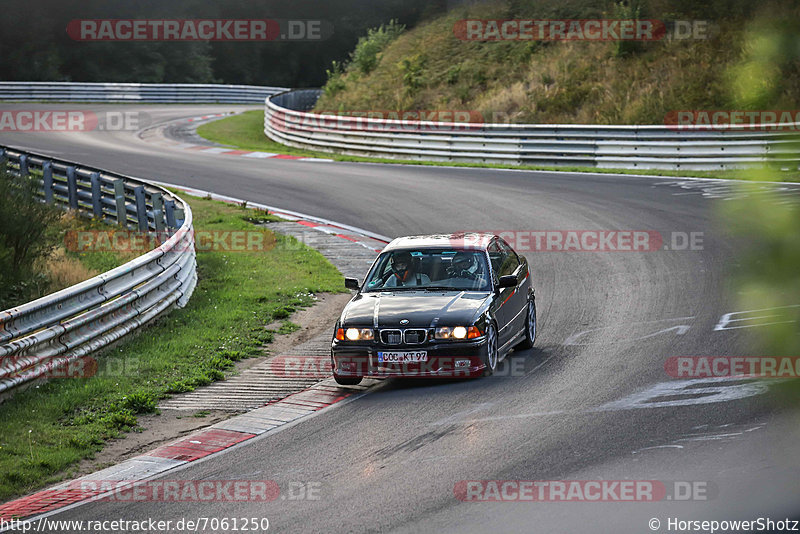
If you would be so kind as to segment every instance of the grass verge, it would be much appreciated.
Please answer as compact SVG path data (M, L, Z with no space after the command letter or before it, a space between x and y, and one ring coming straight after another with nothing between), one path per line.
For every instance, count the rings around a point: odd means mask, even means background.
M270 152L308 157L331 157L330 154L305 150L297 149L272 141L264 135L264 115L263 110L252 110L201 125L197 130L199 135L210 141L224 145L230 145L241 149Z
M55 379L22 392L0 405L0 502L74 475L79 460L93 456L105 442L137 428L137 414L155 412L158 401L172 393L181 393L223 378L236 360L260 355L276 333L291 332L296 326L285 320L294 311L313 302L315 293L344 291L342 277L321 255L290 237L275 235L276 247L262 252L197 252L199 282L187 308L174 310L149 326L144 334L132 338L96 357L99 371L91 378ZM189 198L197 230L244 230L266 232L264 242L270 242L273 233L252 223L276 219L261 212L210 200ZM86 261L100 267L113 259L88 256ZM278 332L266 330L264 326L276 320L284 321Z
M645 169L632 170L628 169L606 169L593 167L565 166L506 165L502 164L462 162L435 162L355 156L324 152L296 149L273 141L266 137L263 131L263 110L252 110L241 114L204 124L197 129L198 134L209 141L241 149L270 152L308 157L328 158L336 161L452 167L504 169L569 172L582 172L600 174L648 175L672 177L692 177L726 179L748 179L750 174L746 175L740 170L714 171L694 171L688 170L680 171ZM782 171L778 176L785 182L800 182L800 171Z

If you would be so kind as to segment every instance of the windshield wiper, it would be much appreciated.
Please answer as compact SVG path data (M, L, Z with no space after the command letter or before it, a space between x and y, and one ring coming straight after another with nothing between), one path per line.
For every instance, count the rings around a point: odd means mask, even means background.
M459 288L451 286L427 286L423 288L428 291L470 291L467 289Z
M487 290L465 288L461 288L450 286L398 286L400 287L377 288L373 288L366 291L366 293L373 292L384 292L407 291L455 291L459 292L466 291L485 291Z
M416 290L420 290L424 289L423 287L411 286L401 286L397 287L393 287L371 288L364 292L386 292L403 291Z

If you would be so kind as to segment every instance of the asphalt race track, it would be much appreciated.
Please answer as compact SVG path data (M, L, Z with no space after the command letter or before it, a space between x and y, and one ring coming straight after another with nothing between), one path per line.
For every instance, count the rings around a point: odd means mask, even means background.
M666 533L668 519L749 519L800 515L797 414L782 406L773 388L745 381L701 380L687 385L667 375L663 363L671 356L753 355L749 328L714 330L723 315L738 311L725 277L737 254L715 215L715 206L733 194L731 186L664 178L479 169L255 159L204 154L145 143L132 132L97 131L84 133L0 133L1 143L138 176L206 190L319 216L389 236L467 230L647 230L661 232L668 247L673 232L703 232L702 250L660 250L652 252L525 252L533 268L540 330L534 350L512 353L498 376L472 381L387 381L371 393L165 475L169 479L273 479L283 488L294 482L313 483L319 499L294 499L290 493L270 503L89 503L54 514L59 519L172 519L200 517L268 517L273 532L652 532L647 522L656 517ZM461 502L453 493L459 480L645 480L698 482L707 489L707 500L617 503L613 502ZM49 106L65 109L142 109L156 122L242 108L231 106ZM29 109L46 105L19 104L6 108Z

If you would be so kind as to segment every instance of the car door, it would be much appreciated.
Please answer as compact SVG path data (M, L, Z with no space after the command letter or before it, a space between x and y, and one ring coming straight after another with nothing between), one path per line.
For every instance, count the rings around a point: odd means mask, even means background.
M500 348L506 344L514 332L510 324L513 319L515 314L513 300L515 292L515 287L501 288L498 295L495 299L496 307L494 312L498 330L498 340ZM515 258L509 256L509 250L505 247L501 246L501 242L498 238L494 238L487 248L492 266L493 282L496 288L501 275L513 273L513 269L509 270Z
M527 303L527 296L524 287L527 272L525 267L516 253L503 239L499 238L496 242L501 253L502 262L499 268L498 276L513 275L517 277L517 286L513 288L504 288L510 293L503 296L505 321L506 321L505 330L501 336L501 346L523 330L526 317Z

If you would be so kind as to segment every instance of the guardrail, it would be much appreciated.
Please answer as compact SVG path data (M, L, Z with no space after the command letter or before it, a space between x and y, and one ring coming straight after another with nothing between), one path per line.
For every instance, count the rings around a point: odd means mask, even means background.
M139 179L15 149L0 146L0 160L5 160L10 171L39 181L42 200L88 214L99 219L143 232L156 232L167 239L155 249L119 267L73 286L17 307L0 312L0 394L26 382L45 377L90 353L108 346L173 307L183 307L188 302L197 281L191 208L181 198L161 187Z
M286 88L243 85L199 84L155 84L121 83L57 82L0 82L0 101L46 101L130 103L263 103L266 97L286 91Z
M321 90L296 90L269 97L265 102L264 133L273 140L293 147L353 155L397 159L454 162L498 163L515 165L572 166L627 169L720 170L770 163L786 168L797 169L800 162L800 142L779 131L752 131L741 125L719 129L674 127L654 125L611 126L523 124L489 124L391 120L308 113L319 97ZM795 131L800 130L800 123L784 125Z

